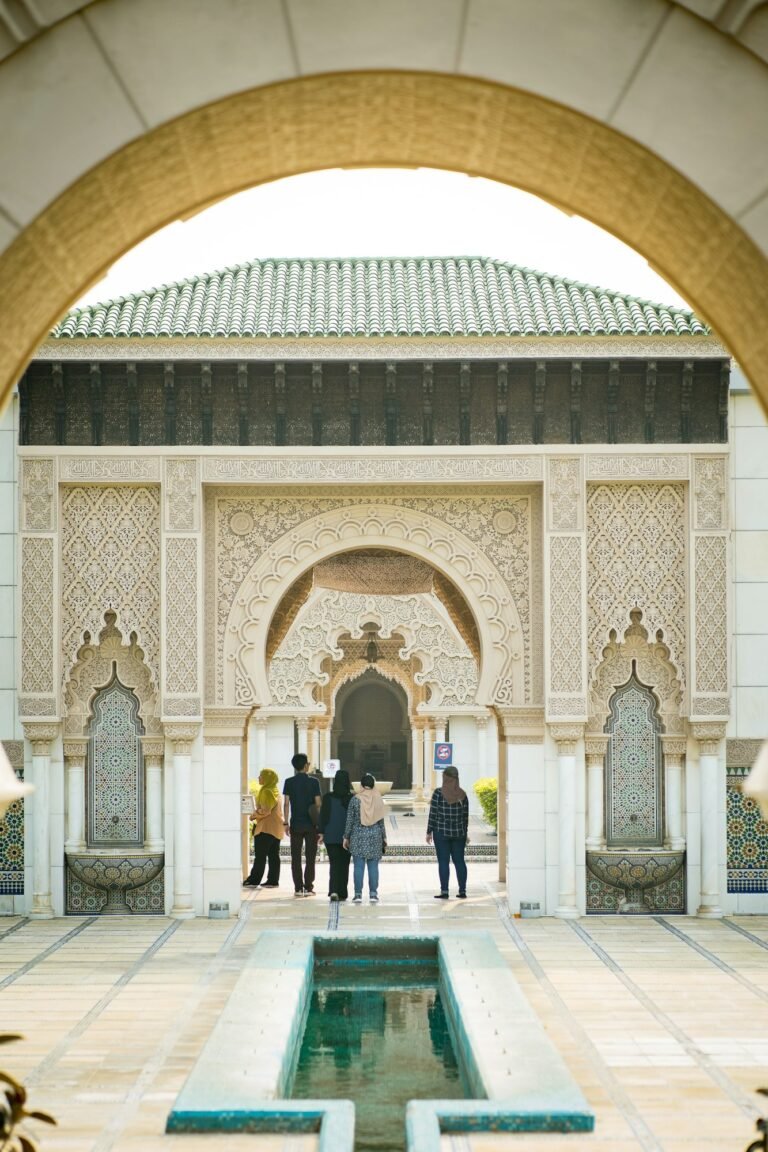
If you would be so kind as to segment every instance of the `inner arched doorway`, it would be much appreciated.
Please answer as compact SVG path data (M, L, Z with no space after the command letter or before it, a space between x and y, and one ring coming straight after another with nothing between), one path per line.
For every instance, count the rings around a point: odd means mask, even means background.
M331 746L333 754L349 772L353 779L359 779L364 772L372 772L377 779L391 781L393 790L406 790L411 788L411 729L408 701L403 687L386 679L374 669L368 669L360 678L347 684L338 692L331 731Z

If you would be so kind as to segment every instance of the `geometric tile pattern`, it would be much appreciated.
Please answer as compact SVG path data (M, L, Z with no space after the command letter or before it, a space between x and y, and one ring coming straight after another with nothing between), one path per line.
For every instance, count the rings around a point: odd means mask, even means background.
M763 819L755 799L743 794L741 787L743 780L749 772L748 768L736 769L728 768L726 798L727 840L727 892L732 893L768 893L768 823Z
M65 870L65 914L76 914L99 915L107 904L108 894L104 888L97 888L76 877L68 864ZM160 874L146 884L126 892L125 901L131 913L144 915L164 915L165 909L164 869Z
M24 802L22 798L9 805L4 818L0 822L0 895L24 895ZM14 770L19 781L24 779L24 768L18 768Z
M686 897L685 868L682 868L674 877L662 884L644 889L642 893L643 914L669 913L686 914ZM586 879L586 914L618 913L619 903L625 895L625 889L608 884L602 881L587 870Z
M655 697L633 677L613 695L610 703L611 715L607 726L610 733L607 762L607 841L609 845L658 845L662 843L661 811L661 751Z
M93 717L90 727L88 766L88 822L87 841L90 846L143 845L143 778L140 736L144 729L138 714L139 698L115 678L97 694L93 704Z

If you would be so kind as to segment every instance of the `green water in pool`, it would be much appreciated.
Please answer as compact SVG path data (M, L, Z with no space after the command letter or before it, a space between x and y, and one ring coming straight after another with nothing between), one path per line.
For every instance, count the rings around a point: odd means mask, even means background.
M463 1098L467 1096L440 995L436 966L425 965L400 971L390 966L347 969L342 967L316 971L291 1097L303 1099L351 1099L355 1104L355 1152L400 1152L405 1146L405 1106L410 1099Z

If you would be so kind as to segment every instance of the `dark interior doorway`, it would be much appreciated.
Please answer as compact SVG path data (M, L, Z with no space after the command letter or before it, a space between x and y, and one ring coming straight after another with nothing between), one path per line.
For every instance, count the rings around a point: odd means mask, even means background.
M353 780L359 780L364 772L372 772L377 779L392 781L392 789L409 790L412 784L411 763L411 731L406 694L402 688L371 669L339 693L331 734L332 747L342 766L348 770Z

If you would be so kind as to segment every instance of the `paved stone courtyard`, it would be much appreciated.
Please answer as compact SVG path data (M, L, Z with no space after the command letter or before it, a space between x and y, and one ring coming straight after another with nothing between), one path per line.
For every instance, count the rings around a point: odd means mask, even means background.
M281 889L249 893L239 920L197 920L74 918L32 922L11 919L0 921L0 986L3 1032L21 1031L26 1039L3 1049L3 1065L28 1085L32 1105L52 1110L60 1122L56 1130L34 1125L44 1152L213 1152L218 1149L308 1152L317 1145L315 1136L164 1136L164 1118L237 978L247 953L263 928L333 928L338 907L338 928L397 933L473 928L489 930L597 1114L594 1135L443 1137L445 1152L493 1152L504 1147L542 1152L655 1152L741 1152L749 1142L761 1101L753 1090L768 1079L768 917L705 921L683 918L586 918L577 922L509 919L494 864L471 864L468 901L435 902L436 869L432 863L383 862L380 906L332 906L322 897L295 899L285 870ZM318 874L318 890L327 883L324 864Z

